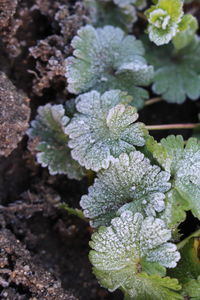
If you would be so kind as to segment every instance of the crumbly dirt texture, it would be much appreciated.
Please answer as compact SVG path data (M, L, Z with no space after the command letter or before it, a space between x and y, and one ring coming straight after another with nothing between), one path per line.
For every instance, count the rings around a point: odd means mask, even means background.
M88 244L92 231L88 224L74 216L69 215L59 207L61 202L65 202L72 207L79 207L80 196L86 193L89 184L87 178L80 181L68 180L66 176L50 176L47 169L43 169L36 163L34 151L30 151L35 145L27 145L27 138L25 133L29 125L29 121L35 118L37 107L49 102L55 104L61 104L74 97L67 92L64 74L64 60L73 53L70 43L79 28L87 23L88 17L81 0L0 0L0 140L0 299L11 300L58 300L62 299L71 300L123 300L122 292L111 293L100 287L94 275L88 257L89 248ZM197 115L200 110L200 101L193 102L188 100L181 106L165 103L158 103L145 108L140 113L140 121L150 125L174 123L198 123ZM183 134L186 140L192 135L192 130L155 132L155 137L159 139L170 134ZM193 216L189 215L184 226L184 231L187 235L197 227ZM196 2L188 5L187 10L192 10L199 19L200 7ZM144 23L140 20L139 25L144 27Z
M24 135L29 125L30 112L29 103L29 98L18 91L4 73L0 72L0 133L1 131L0 140L0 155L8 156L17 146L18 142L20 142Z
M33 262L30 254L20 242L10 231L6 229L2 229L0 233L0 246L1 250L0 257L0 265L1 269L0 274L0 282L3 288L1 293L2 299L8 299L12 300L13 296L18 299L25 299L25 295L21 295L17 293L13 295L15 289L11 286L17 286L21 285L25 288L29 288L30 299L59 300L69 299L70 300L76 300L78 299L69 293L63 291L60 281L55 280L52 275Z

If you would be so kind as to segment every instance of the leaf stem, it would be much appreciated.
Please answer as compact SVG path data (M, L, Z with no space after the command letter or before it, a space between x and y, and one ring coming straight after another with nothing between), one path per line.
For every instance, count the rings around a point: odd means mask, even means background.
M162 130L179 129L193 129L195 128L200 124L196 123L198 124L193 123L190 123L186 124L172 124L156 125L147 125L146 128L148 130Z
M88 222L88 218L87 220L84 215L82 210L81 209L73 208L69 207L68 204L64 203L61 203L57 206L61 209L63 209L67 211L70 215L74 215L78 217L86 222Z
M141 12L137 12L137 16L145 21L147 21L147 19L145 15Z
M145 106L148 106L159 102L162 101L162 98L158 97L154 98L153 98L145 102Z
M177 249L179 250L183 248L192 237L199 237L200 235L200 229L198 229L198 230L194 232L186 238L177 244Z

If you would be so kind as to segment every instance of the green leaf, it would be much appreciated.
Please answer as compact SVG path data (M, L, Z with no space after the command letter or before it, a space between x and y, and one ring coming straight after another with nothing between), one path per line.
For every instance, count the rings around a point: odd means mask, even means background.
M193 137L198 138L196 139L200 140L200 115L199 113L198 117L199 121L199 125L198 123L197 126L194 128L193 133Z
M200 77L199 79L200 70L198 62L199 58L200 50L200 44L198 39L196 39L186 47L175 53L171 45L161 48L155 47L151 44L147 42L145 43L147 52L147 57L148 61L154 65L156 70L153 82L153 91L158 94L161 94L163 99L169 102L179 103L183 103L186 99L188 97L193 100L198 100L200 93Z
M194 300L200 300L200 276L196 279L198 280L193 279L187 282L183 287L183 293L185 297L189 297L189 299Z
M200 219L200 203L199 199L200 189L200 142L194 138L190 138L185 145L182 136L169 136L165 139L162 139L160 143L158 143L151 138L146 142L146 148L151 152L153 156L164 170L170 172L172 176L173 182L173 187L178 193L176 197L178 196L178 202L183 203L178 209L190 209L195 216ZM181 198L184 200L182 202Z
M145 142L145 137L148 133L143 123L133 123L137 120L138 115L134 107L125 104L128 103L133 99L127 95L127 94L118 90L112 90L101 95L96 91L94 91L80 95L77 99L77 104L76 106L78 113L74 115L69 125L67 126L65 132L70 136L69 146L72 150L71 153L73 158L86 168L94 171L98 171L103 168L105 169L109 167L110 162L118 158L121 153L128 152L135 150L135 146L144 146Z
M118 210L122 211L128 209L134 212L139 212L149 216L155 216L157 212L161 212L165 208L164 201L165 196L164 193L169 190L170 186L169 179L169 173L160 170L158 166L152 166L149 160L140 152L136 151L129 154L122 153L116 162L113 162L107 170L103 170L98 173L98 177L90 188L88 195L82 196L80 204L84 210L84 215L91 219L91 225L95 227L102 225L108 225L113 217L115 217Z
M172 270L169 271L170 275L175 276L180 282L184 284L188 283L191 279L197 279L200 273L200 255L199 251L200 247L200 231L196 236L189 239L184 246L184 247L180 249L181 257L181 259L178 263L176 268ZM183 241L179 243L181 244L185 241ZM178 243L178 247L180 248L179 245Z
M183 4L182 0L159 0L157 3L145 12L149 22L148 31L150 40L152 41L158 46L169 43L172 38L176 35L179 29L178 26L181 21L181 20L183 13Z
M96 90L102 93L112 89L119 89L128 92L129 95L133 96L133 104L137 107L142 107L144 103L144 99L148 99L148 92L140 86L149 86L153 76L153 68L147 65L144 56L144 49L141 41L136 40L134 36L126 35L121 29L110 26L106 26L102 28L95 29L93 26L87 25L79 30L77 35L72 41L72 46L74 49L74 57L67 58L66 63L66 75L68 83L68 91L75 94L86 92L92 90Z
M90 253L89 258L94 267L94 272L101 284L112 292L118 288L123 290L128 299L143 299L162 300L183 299L180 295L175 292L180 289L177 280L167 277L163 278L159 276L161 268L155 267L155 262L165 267L174 268L180 258L175 245L167 241L172 237L170 231L165 227L165 223L161 220L150 217L144 219L140 213L133 214L129 211L124 211L119 218L112 219L110 227L100 227L98 231L92 235L92 240L89 244L93 250ZM151 269L149 264L153 262L152 267L154 274L150 271L151 275L144 272L143 268L147 271ZM145 265L144 261L149 262L148 267Z
M173 39L173 43L176 49L179 50L185 47L191 43L194 38L196 32L198 28L198 22L196 18L189 14L188 14L183 17L181 22L179 24L179 31Z
M121 7L126 7L128 5L133 5L139 8L139 9L143 9L146 5L146 0L113 0L113 2L117 5Z
M177 234L176 233L179 224L183 222L186 218L186 214L185 211L189 210L189 206L186 200L181 197L177 190L172 188L166 195L165 202L165 207L164 211L159 214L159 217L166 223L167 227L171 229L173 233Z
M199 62L200 50L200 42L199 38L195 37L190 44L176 52L172 46L173 45L169 45L159 48L150 43L146 41L145 43L146 49L146 58L150 64L154 65L155 69L155 75L153 80L153 84L152 88L155 93L162 96L162 98L168 102L181 104L185 101L187 97L193 100L198 100L200 95L200 66Z
M38 114L35 120L31 122L31 127L28 132L29 138L38 140L37 146L36 148L38 152L37 155L37 161L44 167L48 167L49 171L51 175L60 174L67 174L69 178L80 180L84 175L84 171L77 162L72 159L70 154L70 150L67 145L68 139L67 135L65 133L65 129L70 119L65 115L65 111L63 105L55 105L47 104L44 106L40 106L38 109Z
M101 27L105 25L110 25L119 27L125 31L131 31L134 23L137 21L137 16L135 7L131 5L127 5L122 7L118 5L112 1L87 0L84 0L85 5L89 13L90 22L96 27Z

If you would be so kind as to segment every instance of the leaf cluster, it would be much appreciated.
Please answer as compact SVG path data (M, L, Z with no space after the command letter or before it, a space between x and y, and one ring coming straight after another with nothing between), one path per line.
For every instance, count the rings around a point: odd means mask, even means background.
M147 1L139 0L84 0L90 16L94 13L89 25L82 27L72 41L73 54L66 58L67 91L77 96L64 104L54 105L48 104L38 109L38 113L28 132L31 142L36 143L37 161L44 167L48 167L50 174L67 174L69 178L78 180L91 171L96 172L96 177L87 194L81 197L80 205L83 211L65 207L68 212L87 218L96 231L92 234L90 245L92 249L89 256L94 272L102 286L112 291L121 288L126 299L170 300L187 298L198 299L199 281L199 235L190 237L185 243L180 242L179 225L185 220L187 210L200 220L200 141L196 138L190 138L186 143L181 136L169 136L159 142L149 135L145 125L138 121L137 109L142 107L149 96L146 88L152 83L153 92L160 95L168 102L183 103L187 97L196 101L200 95L200 69L199 64L200 44L196 32L198 25L196 19L190 15L183 15L183 0L154 0L152 5L145 13L148 23L147 32L152 43L145 38L138 39L131 33L133 24L136 20L136 10L144 9ZM119 20L116 28L117 16Z

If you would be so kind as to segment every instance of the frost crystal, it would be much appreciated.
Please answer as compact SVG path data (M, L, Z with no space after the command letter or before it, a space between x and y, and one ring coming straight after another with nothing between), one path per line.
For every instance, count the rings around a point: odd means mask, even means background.
M155 263L165 267L174 268L181 257L174 244L167 242L171 237L170 231L166 228L165 224L162 220L151 217L145 218L139 213L133 214L129 211L125 211L119 217L112 219L110 227L100 227L98 231L92 235L92 240L89 244L93 250L90 253L90 260L94 267L94 271L102 285L112 290L122 287L124 291L130 295L134 295L134 299L144 299L148 295L148 299L181 299L173 292L167 289L179 289L177 281L169 278L161 278L156 270L152 276L152 270ZM148 265L144 262L149 262L148 267L145 271L149 271L144 274L144 266ZM163 289L162 284L163 286L166 279L168 283ZM172 285L170 288L170 280ZM155 275L157 280L155 282Z
M200 203L199 199L200 191L200 142L194 138L190 138L185 145L182 136L170 136L165 139L162 139L160 143L158 143L151 138L147 143L147 147L152 153L154 157L158 162L164 169L172 174L173 181L173 185L178 193L177 197L182 198L185 203L187 203L186 207L192 210L193 214L200 219ZM185 204L182 204L179 208L185 209Z
M77 94L93 90L104 92L111 89L119 89L128 92L134 99L134 106L139 107L143 107L143 100L149 97L147 91L140 87L149 85L153 76L153 70L152 66L148 66L144 58L144 49L141 41L136 40L134 36L126 35L124 33L121 29L110 26L106 26L102 28L95 29L93 26L87 25L79 30L77 35L72 41L72 46L74 49L74 57L67 58L66 63L66 75L68 83L68 91L72 93Z
M69 125L66 127L65 132L70 136L69 147L73 149L71 153L73 158L79 162L83 166L94 171L98 171L103 168L108 168L111 161L115 160L121 153L133 151L136 148L133 146L144 146L147 132L143 123L134 123L138 117L135 107L124 105L133 99L125 93L117 90L113 90L105 93L101 96L98 92L94 91L81 95L77 99L77 103L76 107L78 112L72 119Z
M85 216L92 219L91 224L95 227L102 225L108 225L113 217L115 217L118 210L123 211L126 209L132 210L134 212L140 212L149 216L155 216L156 212L161 212L164 208L164 193L169 190L170 186L169 179L169 173L160 170L159 166L152 166L149 161L141 152L136 151L129 154L121 154L118 160L112 163L110 167L106 170L99 172L98 177L93 185L89 189L88 195L83 195L80 203L84 211Z
M157 46L161 45L169 43L169 42L176 34L179 30L179 26L178 26L181 21L183 14L183 4L182 0L158 0L156 5L153 6L145 12L149 22L148 31L150 40L154 42Z
M48 167L49 171L51 175L60 174L67 174L69 178L76 179L81 179L84 174L83 169L79 166L77 162L72 159L70 154L70 150L67 146L68 138L64 132L67 125L70 119L65 115L65 111L63 105L55 105L47 104L44 106L40 106L38 109L38 114L35 120L31 122L31 127L28 132L31 141L34 137L37 141L38 138L38 144L36 149L39 151L37 155L37 159L40 164L44 167Z
M146 50L146 57L149 63L155 66L155 75L153 79L153 84L152 88L155 93L162 96L162 98L168 102L181 104L185 101L187 97L193 100L198 100L200 95L200 66L199 62L200 52L200 41L198 37L193 37L193 40L185 47L175 52L174 48L171 44L166 46L161 47L157 47L152 43L145 41L144 42ZM187 43L187 39L185 42Z

